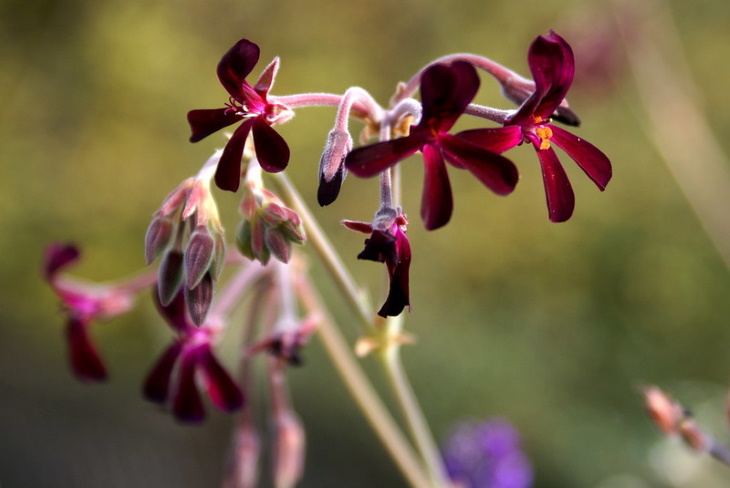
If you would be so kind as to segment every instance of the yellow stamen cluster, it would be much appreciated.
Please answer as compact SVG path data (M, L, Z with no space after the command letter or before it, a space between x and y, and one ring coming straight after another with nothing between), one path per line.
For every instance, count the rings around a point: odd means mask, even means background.
M536 134L541 141L540 150L550 149L550 139L553 135L552 131L549 127L545 126L541 126L536 128Z

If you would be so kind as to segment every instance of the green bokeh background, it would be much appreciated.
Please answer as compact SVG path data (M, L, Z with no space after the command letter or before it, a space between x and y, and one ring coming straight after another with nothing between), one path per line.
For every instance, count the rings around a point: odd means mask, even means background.
M195 171L222 139L217 135L196 145L188 144L187 109L219 107L226 96L214 73L221 54L241 36L261 44L263 58L254 75L276 54L283 60L273 94L318 91L340 93L352 85L363 86L385 104L395 86L433 58L453 52L480 52L527 75L525 53L532 38L554 27L577 49L579 74L569 100L584 122L578 133L604 150L614 162L614 179L603 194L565 157L576 193L576 213L568 223L556 225L547 221L538 163L529 147L509 153L523 173L516 192L507 199L494 196L466 173L451 170L457 208L449 226L426 234L417 218L423 166L416 159L404 164L405 211L412 216L409 232L414 254L411 276L413 310L407 317L407 329L419 337L417 346L405 349L403 358L436 436L443 440L451 424L463 417L506 417L522 432L525 449L535 464L536 488L580 488L721 487L730 485L730 472L662 438L645 417L638 387L657 382L693 407L701 422L725 440L724 400L730 365L730 276L635 115L640 110L632 79L621 57L622 42L609 27L614 19L609 3L570 1L276 1L2 0L0 7L0 256L0 485L5 488L219 487L231 418L214 412L204 426L184 427L140 398L141 379L171 336L144 296L134 314L93 329L113 377L106 385L82 386L68 371L57 300L38 276L44 245L55 240L81 242L85 258L76 273L99 281L124 275L143 267L142 241L150 216L166 193ZM308 446L304 487L399 487L404 483L336 377L316 338L306 352L307 365L289 374L294 403L307 428ZM730 150L728 79L730 4L720 0L670 1L703 109L725 149ZM315 213L358 275L381 299L382 267L354 260L363 239L339 226L340 219L369 220L377 205L376 183L349 177L339 202ZM317 162L335 113L330 107L299 110L294 120L279 129L292 146L291 177L313 204ZM351 343L358 337L340 300L317 266L313 267ZM495 84L484 76L479 102L505 107ZM236 196L219 195L230 230L236 224ZM589 40L605 31L606 44L590 59ZM380 384L378 372L368 359L364 364ZM601 62L609 66L610 79L600 73ZM232 347L224 361L233 365Z

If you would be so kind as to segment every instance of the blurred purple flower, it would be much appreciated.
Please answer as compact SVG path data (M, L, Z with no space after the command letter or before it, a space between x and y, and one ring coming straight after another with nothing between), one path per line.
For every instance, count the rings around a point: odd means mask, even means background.
M274 123L282 123L292 116L291 110L283 105L269 102L268 93L273 83L278 67L279 62L277 57L263 72L253 88L245 79L258 62L260 53L258 45L246 39L241 39L223 56L217 68L217 73L221 83L230 95L229 103L224 108L195 110L188 112L187 116L192 132L190 142L198 142L214 132L238 122L243 121L235 131L226 146L218 164L215 179L216 185L223 190L237 191L240 183L241 161L246 140L249 133L253 131L254 145L261 168L269 172L279 172L287 167L290 155L289 147L283 138L270 126Z
M483 144L477 145L462 137L460 133L453 135L448 133L477 93L480 83L476 70L469 62L457 61L449 65L435 63L423 73L420 87L423 110L420 122L410 127L410 134L404 137L357 148L346 155L345 164L348 170L360 177L370 177L378 174L419 151L423 154L425 166L424 187L421 203L421 216L427 229L434 230L449 222L453 208L453 196L444 160L457 168L468 170L492 191L500 195L507 195L513 191L518 179L517 170L511 161L498 154Z
M443 449L443 456L448 475L458 488L529 488L532 484L533 476L531 464L521 449L519 435L515 428L503 419L493 419L485 421L470 420L460 423L452 432Z
M153 293L154 300L161 314L172 328L178 333L178 337L163 353L148 375L143 387L143 391L146 398L156 403L165 404L170 400L173 415L182 422L195 423L203 421L205 417L205 411L200 393L198 380L200 380L212 403L223 412L231 412L241 407L244 401L242 392L214 355L212 350L211 329L207 327L197 327L188 316L184 295L182 289L166 307L160 304L158 293Z
M76 246L53 243L46 248L42 272L44 277L62 301L67 316L66 331L71 366L75 375L82 381L104 381L107 377L107 370L99 354L88 333L88 329L94 321L108 319L128 312L133 304L133 295L128 291L120 287L88 284L69 280L60 273L80 258L80 252Z

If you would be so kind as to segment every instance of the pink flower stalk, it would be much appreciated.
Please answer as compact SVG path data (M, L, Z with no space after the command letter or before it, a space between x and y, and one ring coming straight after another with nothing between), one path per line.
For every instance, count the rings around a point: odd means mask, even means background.
M60 273L80 258L80 251L74 245L51 244L46 248L43 269L43 275L63 303L67 315L66 332L71 366L75 375L82 381L104 381L107 377L107 370L96 347L89 336L88 330L95 321L109 319L124 314L132 308L134 295L132 291L120 286L83 284L66 279Z
M204 421L205 411L199 389L204 389L214 406L225 412L231 412L240 408L244 401L243 394L232 378L215 357L212 350L212 338L214 330L210 327L198 327L190 320L182 291L167 305L162 305L156 292L152 295L161 314L178 335L171 345L166 349L148 375L143 388L144 395L149 400L163 405L170 401L173 415L182 422L197 423Z
M500 195L506 195L512 192L517 182L518 174L512 162L482 144L478 145L459 134L453 135L448 133L477 93L480 84L476 69L465 61L457 61L450 64L436 64L429 67L422 75L420 88L423 108L420 123L410 126L410 134L404 137L357 148L349 153L345 160L346 168L356 175L362 177L372 177L391 167L420 150L423 154L425 166L424 183L421 205L421 216L427 229L434 230L449 222L453 208L453 196L444 160L457 168L468 170L492 191Z
M221 129L237 122L242 121L229 140L219 161L215 177L216 185L221 189L236 192L240 184L241 162L244 148L248 135L252 132L256 154L263 169L269 172L279 172L286 168L289 161L290 151L286 142L270 125L284 122L293 116L293 112L283 104L271 103L267 98L278 68L279 61L277 57L263 72L253 87L245 80L259 60L260 52L258 45L246 39L241 39L223 56L217 67L217 73L221 83L230 95L229 101L224 108L195 110L190 111L187 116L192 132L190 142L196 142Z
M482 147L501 152L526 142L534 146L541 165L550 221L563 222L570 218L574 209L574 194L567 176L552 146L553 143L567 153L600 189L604 190L613 175L609 159L593 145L569 132L550 123L553 115L560 107L573 81L575 69L573 52L567 42L551 30L546 36L538 36L530 46L528 57L529 66L535 81L535 90L512 116L507 119L503 128L473 130L462 133L462 137Z

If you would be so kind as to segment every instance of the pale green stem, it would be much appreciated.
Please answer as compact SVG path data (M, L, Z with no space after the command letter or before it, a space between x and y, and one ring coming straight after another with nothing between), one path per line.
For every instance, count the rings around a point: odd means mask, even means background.
M422 471L422 465L395 421L384 405L357 361L352 354L350 348L332 319L310 281L306 276L301 275L296 285L298 294L302 304L309 313L318 317L318 332L325 348L348 390L375 432L411 486L415 488L424 488L432 485Z

